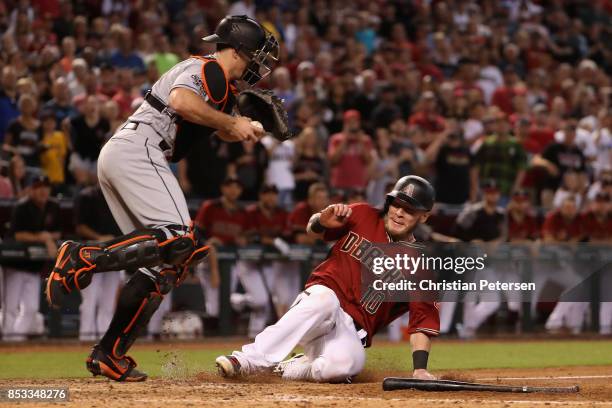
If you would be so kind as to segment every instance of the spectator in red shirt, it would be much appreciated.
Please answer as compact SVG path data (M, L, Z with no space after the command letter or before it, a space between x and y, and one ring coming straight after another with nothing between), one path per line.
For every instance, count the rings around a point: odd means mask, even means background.
M408 123L412 126L417 126L429 132L437 133L443 130L446 126L445 119L436 112L436 98L434 93L430 91L427 91L422 94L418 105L417 112L410 116Z
M517 190L512 196L507 208L507 237L509 242L521 242L534 240L539 237L540 229L539 223L535 215L532 210L529 193L525 190Z
M134 84L133 71L130 69L124 69L118 69L118 84L119 88L112 98L118 105L120 110L120 116L124 121L132 112L132 103L136 97L133 94L133 82Z
M221 184L221 197L217 199L205 201L200 208L195 218L195 222L198 227L203 229L205 234L210 238L209 243L215 245L246 245L246 239L244 233L247 227L247 216L245 210L239 205L238 200L242 192L242 186L237 178L228 178Z
M548 125L548 110L545 104L538 104L533 109L534 116L532 125L529 128L526 139L523 143L523 145L527 151L533 154L541 154L546 147L554 141L554 129Z
M322 183L314 183L309 187L307 200L298 203L288 217L288 226L293 236L295 243L309 245L315 242L306 232L306 228L310 218L313 214L322 210L329 204L329 193L327 187Z
M262 186L259 195L259 202L251 205L246 209L247 219L247 234L249 241L265 245L273 245L275 238L284 237L288 236L288 224L287 226L288 213L278 205L278 190L275 185L266 184Z
M512 114L514 111L512 102L516 92L515 86L516 87L518 80L518 76L514 68L508 66L504 71L504 85L497 88L493 94L492 99L492 104L500 108L505 113L508 115Z
M581 222L577 209L575 200L573 196L568 196L563 201L559 209L551 212L547 215L542 228L542 235L545 242L579 242L583 237Z
M343 122L344 120L343 131L332 136L329 143L328 153L331 169L331 186L336 189L345 190L360 188L365 189L369 180L369 167L372 161L374 151L370 137L364 133L361 127L361 120L360 113L356 110L349 110L344 113Z

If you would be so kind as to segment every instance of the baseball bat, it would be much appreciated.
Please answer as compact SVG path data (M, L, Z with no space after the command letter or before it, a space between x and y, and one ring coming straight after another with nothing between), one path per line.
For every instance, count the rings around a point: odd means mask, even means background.
M517 386L486 384L446 380L424 380L408 378L388 377L383 380L383 390L387 391L408 389L412 389L426 391L484 391L499 392L522 393L532 393L536 392L551 393L575 393L579 392L579 385L567 387L547 387Z

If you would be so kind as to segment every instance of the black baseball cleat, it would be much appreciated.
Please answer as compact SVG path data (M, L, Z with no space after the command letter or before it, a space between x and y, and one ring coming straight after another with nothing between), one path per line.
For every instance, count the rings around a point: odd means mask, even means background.
M51 273L47 279L46 288L46 295L48 303L52 306L57 307L61 306L65 296L75 290L82 290L90 284L93 273L92 270L97 266L91 261L92 251L99 251L102 249L98 247L89 246L72 241L66 241L59 248L55 265Z
M133 358L125 356L120 359L116 359L109 354L105 352L97 345L96 345L87 359L86 364L87 370L91 372L94 376L101 375L118 382L141 382L147 379L147 374L135 369L137 365Z
M216 365L219 374L223 377L229 378L234 377L241 375L241 365L237 358L233 356L230 355L226 356L220 356L215 359Z

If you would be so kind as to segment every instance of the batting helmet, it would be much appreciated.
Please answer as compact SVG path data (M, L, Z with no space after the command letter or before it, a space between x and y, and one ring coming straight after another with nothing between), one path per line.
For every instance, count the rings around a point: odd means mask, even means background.
M435 191L431 184L425 179L421 177L413 175L409 175L401 178L397 181L392 191L387 194L385 203L384 212L388 211L389 207L394 200L398 199L404 202L413 209L421 211L429 211L432 209L435 199Z
M250 62L241 79L252 85L253 85L270 73L273 65L278 61L279 53L279 44L275 37L265 29L256 21L244 15L238 16L226 16L217 26L214 34L202 38L203 41L210 43L224 44L233 48L240 54Z

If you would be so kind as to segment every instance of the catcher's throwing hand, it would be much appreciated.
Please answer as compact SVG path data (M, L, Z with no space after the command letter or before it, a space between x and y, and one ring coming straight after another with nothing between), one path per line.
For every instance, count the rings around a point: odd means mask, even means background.
M426 380L436 380L437 378L426 370L427 369L415 369L413 372L413 378L417 379Z
M251 141L256 142L265 135L265 131L260 127L253 125L249 117L242 116L238 116L234 118L233 123L229 132L217 132L219 136L222 140L230 142L239 141Z
M321 225L327 228L338 228L343 226L348 220L352 212L352 209L348 205L344 204L332 204L327 207L322 211L320 216L319 221Z

